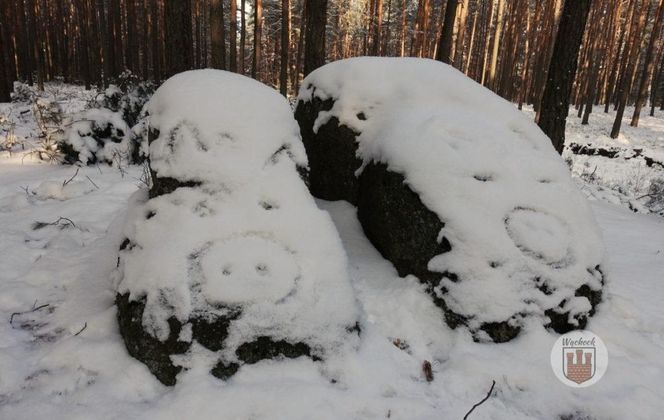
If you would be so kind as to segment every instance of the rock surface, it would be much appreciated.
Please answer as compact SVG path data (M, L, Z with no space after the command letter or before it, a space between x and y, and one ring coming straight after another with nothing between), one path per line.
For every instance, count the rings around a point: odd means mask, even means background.
M210 367L211 374L226 380L245 364L253 364L266 359L306 357L320 361L356 345L358 310L347 274L346 257L330 217L318 209L300 174L307 168L307 162L288 103L278 93L251 79L221 71L204 70L182 73L168 80L155 94L148 106L149 123L149 162L153 183L149 191L140 191L132 198L124 231L126 239L121 246L117 272L117 302L119 328L130 354L144 363L163 384L174 385L178 374L202 360L216 360Z
M317 197L332 201L342 199L357 205L359 184L355 172L361 167L362 162L357 156L357 145L355 138L358 134L344 125L340 125L338 119L334 118L314 133L313 128L316 118L321 111L328 111L332 106L332 100L323 101L315 97L310 102L300 102L295 112L295 117L301 128L302 139L308 156L310 165L309 182L310 191Z
M296 113L310 164L311 193L326 200L346 200L358 206L358 216L366 235L385 258L392 262L401 276L412 274L424 283L450 326L467 325L477 340L508 341L520 334L528 317L539 317L543 325L560 333L585 326L601 299L604 280L601 267L604 246L586 201L575 188L564 164L542 132L513 106L448 66L428 59L358 58L334 62L311 73L301 86Z

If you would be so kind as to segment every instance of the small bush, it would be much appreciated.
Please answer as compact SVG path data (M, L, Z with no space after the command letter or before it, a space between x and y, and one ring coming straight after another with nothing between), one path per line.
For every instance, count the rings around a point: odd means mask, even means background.
M31 102L35 99L35 94L32 88L27 84L15 80L14 85L14 89L12 95L11 93L11 98L12 102L19 103L24 103Z
M130 162L134 147L131 131L119 112L114 112L108 109L102 108L98 109L90 109L78 115L65 132L63 138L58 144L65 163L73 164L79 162L86 164L94 164L100 162L119 165Z
M651 180L647 196L649 198L645 205L653 212L664 216L664 178L656 178Z
M101 108L106 108L114 112L120 113L128 126L132 127L137 123L143 107L150 98L156 89L155 83L148 81L141 81L129 71L125 71L118 79L115 84L110 85L102 94L97 97L96 102L92 107Z

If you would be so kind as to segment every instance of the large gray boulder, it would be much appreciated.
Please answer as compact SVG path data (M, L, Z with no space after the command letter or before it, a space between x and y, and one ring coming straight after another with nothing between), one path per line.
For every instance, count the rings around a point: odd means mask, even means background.
M271 89L251 79L223 71L203 70L179 74L164 82L147 105L149 132L149 163L153 183L149 191L139 191L131 200L118 261L116 301L120 331L130 354L144 363L163 384L174 385L178 374L203 353L217 361L210 373L222 379L232 376L240 367L266 359L306 357L319 361L356 344L358 312L347 272L346 257L329 214L318 209L300 175L307 166L306 156L298 136L298 129L286 100Z
M466 324L477 340L510 341L524 328L526 318L540 318L543 325L559 333L584 327L601 299L604 277L601 270L603 248L600 234L586 201L574 185L564 163L536 125L507 102L448 66L431 60L364 57L333 62L311 73L303 82L295 113L310 162L310 190L315 196L329 200L346 200L358 206L358 217L368 238L388 261L392 262L401 276L414 275L423 282L451 328Z

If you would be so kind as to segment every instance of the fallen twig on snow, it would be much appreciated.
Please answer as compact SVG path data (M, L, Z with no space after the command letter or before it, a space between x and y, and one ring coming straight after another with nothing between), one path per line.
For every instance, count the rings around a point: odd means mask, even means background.
M52 222L45 222L35 221L32 226L33 231L34 230L38 230L43 228L47 226L62 226L63 228L69 225L73 227L78 228L77 227L74 222L70 219L65 217L59 217L56 221ZM64 224L60 224L63 220Z
M94 182L90 177L86 175L86 178L91 182L94 187L96 187L96 189L99 189L99 186L95 183Z
M20 312L15 312L11 314L10 319L9 321L11 326L13 327L12 323L15 316L21 315L38 311L39 310L50 306L50 304L44 304L37 307L36 305L37 301L35 301L34 305L33 303L33 308L29 310Z
M62 187L66 186L69 183L77 176L80 169L81 168L77 168L73 176L67 180L63 181Z
M77 336L83 332L87 327L87 322L86 321L84 325L76 334L75 332L74 336Z
M467 420L468 416L472 413L474 409L482 404L489 399L493 390L495 386L495 380L492 380L492 385L486 396L480 401L473 406L466 414L463 419Z

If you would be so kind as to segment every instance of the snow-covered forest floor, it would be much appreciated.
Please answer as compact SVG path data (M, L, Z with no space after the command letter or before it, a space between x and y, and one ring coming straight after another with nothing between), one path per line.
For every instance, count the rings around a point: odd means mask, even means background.
M100 419L123 418L185 419L209 418L358 419L371 418L414 419L461 419L487 392L495 379L495 394L470 414L469 419L584 419L656 419L663 413L664 365L664 221L651 197L651 185L664 178L664 168L646 165L644 158L611 158L567 154L580 188L588 195L607 247L607 298L587 327L605 341L609 352L609 369L600 382L590 388L572 389L557 381L548 361L557 335L536 326L507 344L474 343L466 329L449 330L440 312L415 278L400 278L390 263L383 259L366 239L350 204L318 201L319 206L331 213L350 259L351 277L363 312L361 344L358 352L320 364L307 359L262 362L244 367L227 383L210 376L204 367L183 373L176 387L168 388L157 381L143 364L129 356L117 329L114 286L110 275L116 264L122 223L129 196L144 184L142 166L114 167L103 165L78 168L41 162L31 151L38 147L37 130L29 104L0 104L0 114L10 114L19 141L12 152L0 152L0 419ZM664 161L664 112L658 110L655 117L642 116L640 128L629 128L628 109L620 138L612 141L607 135L614 113L593 112L589 126L581 126L575 115L569 115L568 142L642 151L643 155ZM80 110L93 94L69 87L58 87L55 95L62 98L68 113ZM434 380L428 383L421 370L425 359L432 364Z

